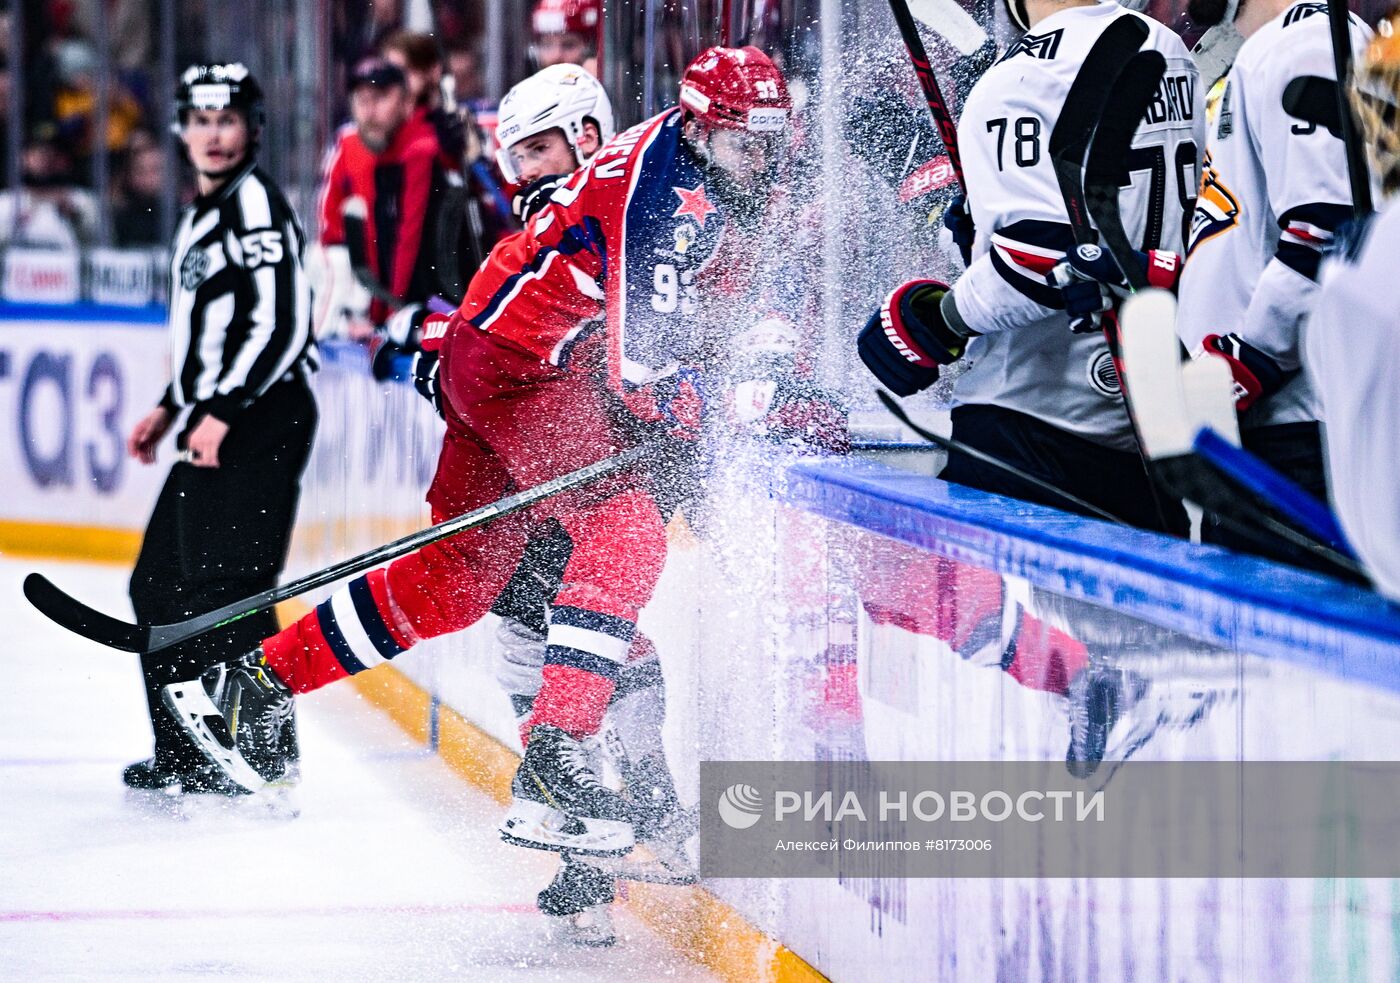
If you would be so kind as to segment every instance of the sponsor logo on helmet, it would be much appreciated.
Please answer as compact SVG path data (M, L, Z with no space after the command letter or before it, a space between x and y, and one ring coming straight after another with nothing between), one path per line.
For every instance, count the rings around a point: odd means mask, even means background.
M226 83L204 83L191 86L190 95L190 103L195 109L214 110L220 110L226 108L230 105L232 97L230 86Z
M681 86L680 95L680 101L685 107L702 114L708 112L711 105L711 99L692 85L687 83Z
M787 128L788 120L787 110L771 107L749 109L746 129L752 132L779 132Z

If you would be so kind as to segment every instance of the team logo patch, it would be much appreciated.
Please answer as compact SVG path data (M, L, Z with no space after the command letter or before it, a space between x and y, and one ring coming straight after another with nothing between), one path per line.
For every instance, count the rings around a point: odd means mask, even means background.
M1005 62L1018 55L1023 54L1042 60L1051 60L1055 58L1063 35L1063 29L1059 29L1042 35L1024 34L1011 45L1000 61Z
M687 221L674 228L674 253L679 256L684 256L698 237L699 232L693 223Z
M1116 399L1122 394L1121 386L1116 366L1109 351L1105 349L1100 351L1088 362L1088 381L1094 390L1107 398Z
M700 228L704 229L708 215L718 213L718 209L708 201L703 183L692 189L687 189L673 186L673 190L682 202L673 213L672 217L679 217L690 216L699 221Z
M1190 242L1187 251L1188 258L1202 242L1224 233L1238 225L1241 208L1238 198L1222 181L1208 154L1204 163L1202 187L1191 222Z
M204 280L208 274L210 264L210 260L206 251L202 249L193 249L186 256L182 262L180 270L180 277L182 288L187 291L194 291Z

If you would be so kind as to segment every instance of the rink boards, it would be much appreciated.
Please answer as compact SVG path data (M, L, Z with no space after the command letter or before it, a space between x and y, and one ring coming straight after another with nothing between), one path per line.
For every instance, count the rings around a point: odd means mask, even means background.
M1051 681L1019 679L964 643L1033 624L1074 637L1098 663L1136 675L1146 690L1115 736L1141 760L1258 760L1387 759L1400 735L1396 616L1369 595L1306 575L955 489L867 463L771 465L771 450L740 447L719 463L706 491L708 507L670 526L671 552L655 599L641 621L659 647L668 683L667 743L684 795L696 794L699 760L1060 760L1065 754L1070 703ZM801 975L793 959L774 963L754 927L833 979L1263 979L1392 978L1399 970L1400 889L1385 881L930 879L867 878L849 881L713 880L700 900L669 888L634 892L633 905L670 906L674 937L705 952L708 963L735 979ZM164 468L143 469L116 454L119 436L156 401L165 373L164 333L130 319L61 321L31 310L0 325L0 391L9 421L2 441L7 480L0 539L5 551L60 552L82 542L117 557L134 547ZM385 541L427 520L421 497L435 462L440 423L408 387L371 381L361 350L330 344L317 384L323 420L303 496L292 574ZM419 717L423 739L460 745L463 726L478 740L518 747L507 701L495 683L489 623L402 655L387 701Z

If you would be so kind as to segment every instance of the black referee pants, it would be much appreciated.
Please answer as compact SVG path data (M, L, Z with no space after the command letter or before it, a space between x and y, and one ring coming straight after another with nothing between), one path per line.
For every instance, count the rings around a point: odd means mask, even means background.
M159 624L182 620L274 587L285 563L303 474L317 423L316 405L309 386L300 376L275 384L238 419L221 443L219 468L207 469L177 462L170 471L153 511L128 589L138 622ZM141 657L158 766L184 772L204 759L161 703L160 694L163 685L192 677L213 663L250 651L279 628L274 612L254 615L181 644ZM181 450L198 419L192 418L178 441Z

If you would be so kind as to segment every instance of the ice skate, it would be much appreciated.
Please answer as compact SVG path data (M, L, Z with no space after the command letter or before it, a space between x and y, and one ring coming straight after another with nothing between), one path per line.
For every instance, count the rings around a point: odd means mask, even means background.
M582 743L557 728L538 724L531 734L525 755L512 784L513 800L500 830L503 839L513 844L536 849L564 851L585 856L620 856L633 849L634 835L628 804L621 796L601 785Z
M1146 681L1133 672L1114 668L1100 669L1089 667L1080 672L1070 684L1067 694L1070 701L1070 741L1066 756L1066 768L1072 776L1082 779L1092 776L1104 759L1110 735L1122 715L1140 699L1147 689Z
M616 939L609 907L615 896L613 877L597 867L566 856L553 881L536 897L539 910L550 920L555 937L570 944L596 947L613 945Z
M166 685L162 701L210 762L239 787L255 793L287 776L289 757L281 735L292 710L292 694L266 665L261 649L232 662L218 664L194 680Z

